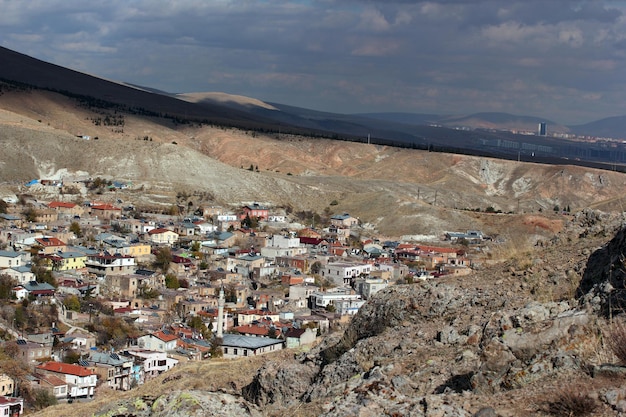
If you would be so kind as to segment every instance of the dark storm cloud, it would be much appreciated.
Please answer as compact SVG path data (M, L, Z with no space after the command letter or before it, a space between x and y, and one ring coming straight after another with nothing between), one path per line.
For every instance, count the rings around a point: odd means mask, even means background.
M431 1L320 0L287 1L277 0L110 1L103 4L82 1L0 0L0 25L3 35L2 45L48 61L101 76L175 92L222 91L324 110L346 112L375 111L402 111L456 113L495 111L537 115L572 124L621 113L625 106L626 21L623 1L525 0L453 0Z

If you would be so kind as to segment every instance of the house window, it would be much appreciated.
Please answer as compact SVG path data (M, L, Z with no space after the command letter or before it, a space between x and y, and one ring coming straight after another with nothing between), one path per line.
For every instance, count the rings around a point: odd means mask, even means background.
M248 352L247 349L243 349L245 350L243 352L244 356L248 356Z
M224 348L224 353L227 354L228 354L228 348Z
M238 349L236 348L234 348L234 355L237 355L238 353Z

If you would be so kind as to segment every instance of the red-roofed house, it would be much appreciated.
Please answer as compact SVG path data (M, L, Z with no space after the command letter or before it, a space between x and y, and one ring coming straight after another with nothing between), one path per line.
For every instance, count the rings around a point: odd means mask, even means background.
M93 397L97 381L97 374L92 370L86 367L75 364L69 364L52 361L41 364L35 367L36 371L44 374L56 376L64 380L68 385L68 399Z
M101 219L110 219L117 218L121 217L121 208L116 207L110 204L96 204L91 206L91 214Z
M36 244L42 247L39 253L42 254L50 254L59 252L63 252L67 249L67 245L59 239L55 237L44 237L40 238L35 239Z
M65 216L70 217L83 215L84 211L83 206L72 203L66 202L53 201L48 204L48 207L57 211L60 216Z
M145 335L138 338L138 345L143 348L156 351L165 352L173 350L177 348L177 342L179 338L177 335L170 333L166 333L162 331L158 331L151 334Z
M270 329L274 329L274 338L278 338L280 336L281 330L268 323L261 323L257 324L252 324L248 325L238 326L232 329L243 335L249 336L262 337L270 337Z
M19 397L0 397L0 415L3 416L17 417L23 415L23 399Z

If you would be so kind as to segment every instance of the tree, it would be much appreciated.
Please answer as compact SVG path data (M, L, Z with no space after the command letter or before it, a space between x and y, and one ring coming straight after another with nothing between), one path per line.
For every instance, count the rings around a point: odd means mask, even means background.
M246 214L246 216L242 222L242 226L246 228L250 228L251 226L252 221L249 215L250 214Z
M58 404L57 399L49 390L45 389L35 389L32 394L33 398L33 404L37 410L41 409Z
M57 288L58 284L52 272L52 271L37 263L39 261L35 261L35 263L31 269L31 270L35 275L37 282L42 283L47 283Z
M162 247L157 249L155 254L156 258L154 262L154 266L161 269L165 274L169 270L169 266L172 260L172 255L171 251L169 247Z
M175 275L171 274L166 274L165 279L166 288L171 289L176 289L180 288L180 283L178 279Z
M7 275L0 275L0 299L6 300L10 299L12 294L11 292L12 288L14 288L17 283L17 281Z
M235 284L234 283L230 283L226 286L224 295L225 297L225 301L227 302L231 302L236 303L237 301L237 289Z
M144 299L155 299L160 295L159 291L153 288L151 288L144 284L143 283L139 289L139 296Z
M317 261L315 261L311 266L310 270L312 274L314 274L315 275L320 273L322 266L321 262Z
M214 336L211 340L211 346L209 351L212 358L219 358L223 356L223 352L221 347L223 342L223 339L215 337Z
M15 327L21 329L23 329L27 321L26 313L25 312L25 308L21 305L20 305L15 308L14 315L14 319Z
M82 235L82 230L78 222L72 222L69 228L69 231L74 233L78 238L81 238L83 234Z
M64 363L73 364L78 363L81 358L81 355L79 351L73 350L69 350L67 351L66 351L64 356L62 359Z
M268 334L267 334L269 338L276 339L278 335L275 327L271 326L268 330Z
M71 294L67 296L66 296L64 300L63 299L63 304L66 308L67 309L73 311L80 311L81 305L81 304L79 299L77 295Z
M187 325L191 328L197 331L202 334L202 335L205 340L209 340L211 337L211 333L208 327L206 326L201 317L197 316L193 316L192 318L188 320Z
M37 211L34 207L30 206L28 206L22 213L22 214L25 218L26 221L31 222L35 222L38 216L38 212Z

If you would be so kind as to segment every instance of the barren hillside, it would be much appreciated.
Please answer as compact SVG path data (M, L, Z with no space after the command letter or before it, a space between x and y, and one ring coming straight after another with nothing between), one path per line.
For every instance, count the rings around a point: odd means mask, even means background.
M490 234L526 227L528 215L551 216L555 206L574 209L590 206L606 210L621 207L626 190L626 179L623 174L571 166L551 166L438 153L286 135L269 136L247 131L203 125L175 125L162 119L155 119L84 107L74 100L50 92L28 91L8 91L0 95L0 136L2 159L0 175L5 184L14 186L34 178L51 178L79 174L131 181L136 192L123 197L148 204L170 204L178 191L201 192L214 198L210 201L198 201L198 204L233 204L256 201L274 206L290 206L297 210L348 212L359 217L366 226L391 236L439 234L445 230L481 228ZM517 215L500 216L483 214L488 207ZM123 121L122 125L106 125L102 121L106 118ZM89 135L90 141L76 136ZM14 188L4 192L21 192Z

